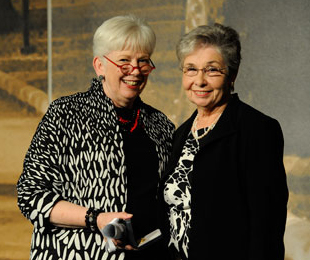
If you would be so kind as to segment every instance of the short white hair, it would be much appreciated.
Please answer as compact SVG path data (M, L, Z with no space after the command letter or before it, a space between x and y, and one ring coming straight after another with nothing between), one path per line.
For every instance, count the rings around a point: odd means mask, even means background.
M102 25L98 27L94 35L93 42L93 56L96 57L96 56L101 57L113 51L126 50L140 51L147 53L151 56L154 50L156 43L156 37L154 32L150 26L148 25L146 21L142 19L130 14L130 15L121 16L117 16L109 19L105 21Z

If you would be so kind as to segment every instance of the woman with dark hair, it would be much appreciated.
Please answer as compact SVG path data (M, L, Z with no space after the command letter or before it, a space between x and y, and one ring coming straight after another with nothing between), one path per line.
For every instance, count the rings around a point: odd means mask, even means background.
M285 229L288 194L285 170L283 164L283 137L279 122L244 103L233 92L241 58L241 47L238 34L234 29L218 24L211 26L199 26L182 37L177 47L177 53L183 73L182 83L189 100L197 106L196 112L177 129L174 139L171 160L161 182L160 193L168 215L167 238L175 259L210 259L225 260L229 259L248 260L284 260L283 236Z

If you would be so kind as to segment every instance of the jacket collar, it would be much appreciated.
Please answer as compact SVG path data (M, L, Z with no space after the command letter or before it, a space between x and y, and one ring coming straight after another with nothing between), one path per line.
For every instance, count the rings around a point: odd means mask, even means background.
M97 79L95 77L92 81L90 89L91 105L95 108L96 114L90 114L95 129L92 131L102 131L108 136L112 139L118 140L122 136L121 131L119 127L117 116L114 105L111 99L104 94L102 83ZM169 123L160 116L160 113L153 113L145 103L144 104L139 95L134 102L134 106L141 108L141 119L145 127L145 130L148 136L158 145L163 145L169 139L171 134L165 132L165 128L173 129L172 126L168 127ZM159 127L153 127L157 125Z
M117 114L113 103L111 99L105 95L101 81L93 77L91 84L91 86L89 90L91 102L91 106L95 108L96 114L90 115L94 121L96 125L97 129L102 129L105 131L119 132L120 130L117 121ZM141 107L143 102L139 96L135 99L135 105Z
M105 95L101 81L93 77L91 84L91 86L88 92L89 94L90 105L93 109L89 116L93 124L93 131L97 132L103 131L107 134L113 137L115 132L119 132L119 129L117 129L117 116L112 100Z
M108 109L110 112L115 110L114 105L111 99L105 95L101 81L100 82L97 78L93 78L91 84L91 86L89 90L90 91L93 102L97 104L98 106L103 108L108 105ZM142 101L140 97L139 96L135 99L134 104L134 106L141 107L143 102ZM115 112L115 116L116 116L116 112Z
M237 94L233 94L228 104L219 120L213 130L209 132L207 136L201 140L200 145L201 148L206 146L224 137L232 134L237 131L237 116L238 108L240 101ZM177 129L173 143L172 153L170 161L164 175L163 182L168 175L173 170L178 162L180 156L184 145L189 133L191 130L192 124L197 114L197 109L191 116L188 120L187 120Z
M236 121L237 107L239 100L239 99L237 94L233 94L227 106L224 111L219 120L216 124L213 130L209 132L209 133L206 137L201 140L200 147L202 147L220 139L228 135L230 135L237 131L236 125Z
M209 133L206 137L202 139L200 143L200 147L205 146L215 141L233 133L236 132L236 125L237 107L240 101L237 94L232 94L232 97L228 103L228 104L216 125L213 130L209 132ZM194 120L197 114L197 109L186 122L184 122L180 127L178 131L178 140L181 141L174 142L175 150L181 151L185 142L190 131Z

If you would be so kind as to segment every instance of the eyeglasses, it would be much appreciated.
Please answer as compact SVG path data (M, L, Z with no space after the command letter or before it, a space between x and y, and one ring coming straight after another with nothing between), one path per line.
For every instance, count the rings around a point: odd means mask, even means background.
M226 73L223 72L223 70L227 69L225 68L219 68L212 66L208 66L204 68L200 69L197 68L192 66L188 66L190 67L185 67L181 68L183 72L186 76L193 77L191 76L196 76L200 70L205 74L210 77L214 77L219 76Z
M147 75L151 73L154 68L155 70L155 66L151 59L149 59L149 60L151 64L147 64L140 66L135 67L130 64L127 64L119 65L114 62L107 57L106 56L102 56L105 58L113 64L119 68L124 75L129 75L136 69L138 69L143 75Z

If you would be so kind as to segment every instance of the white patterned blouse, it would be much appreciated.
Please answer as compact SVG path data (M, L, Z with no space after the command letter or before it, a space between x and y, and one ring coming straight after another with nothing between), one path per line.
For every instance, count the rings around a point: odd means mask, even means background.
M182 152L177 165L173 172L165 183L164 198L169 207L170 233L170 240L169 245L173 245L180 254L188 257L189 238L191 215L191 181L190 181L193 168L193 163L195 156L199 150L199 143L193 136L191 132L190 132L182 150Z

